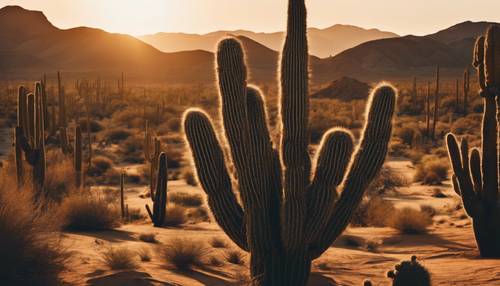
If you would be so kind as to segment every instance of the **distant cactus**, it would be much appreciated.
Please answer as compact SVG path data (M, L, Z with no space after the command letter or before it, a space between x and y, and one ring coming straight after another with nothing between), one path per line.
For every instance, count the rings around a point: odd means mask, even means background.
M434 106L433 123L432 127L431 136L432 140L435 140L436 136L436 129L437 123L439 120L439 109L440 101L439 103L440 91L440 68L438 65L436 68L436 82L434 100Z
M158 169L156 184L156 189L151 198L153 202L153 207L152 211L148 205L145 206L149 216L151 219L155 227L159 227L163 226L165 219L166 215L167 203L167 184L168 180L167 157L165 153L161 153L158 160Z
M158 163L158 159L161 152L161 141L157 138L153 138L149 128L149 123L146 119L145 133L144 150L144 156L145 160L149 163L150 167L150 192L152 197L155 186L155 179L156 181L155 174L157 169Z
M75 139L73 151L74 159L75 180L75 184L78 189L82 186L82 176L83 178L82 165L83 150L82 143L82 135L80 126L76 126L75 131Z
M468 113L468 97L470 90L470 75L469 70L467 67L464 72L463 79L463 86L464 100L463 104L464 104L463 108L464 112L464 116L466 116Z
M395 265L395 270L392 270L387 273L387 276L393 280L392 286L431 286L431 278L429 273L426 268L421 265L417 260L417 256L412 256L410 261L403 261L399 264Z
M21 150L24 154L25 159L32 168L33 189L38 197L43 193L45 178L45 155L44 112L46 103L43 99L42 92L42 84L38 81L35 86L35 94L30 93L27 96L24 87L19 87L18 102L18 121L15 133L16 167L18 182L21 185L23 181L23 168Z
M492 26L487 31L486 36L478 37L475 48L473 65L477 68L479 84L481 88L479 92L484 101L484 110L482 126L482 148L473 148L469 155L468 140L462 139L460 146L454 134L447 134L447 147L454 173L453 178L453 185L456 193L462 197L464 208L473 221L473 226L476 240L481 256L486 257L500 257L500 232L499 173L498 131L500 116L500 27Z
M58 84L58 95L59 115L59 127L67 127L66 111L65 96L65 92L63 84L62 83L61 74L58 70L57 74Z
M426 137L429 138L431 134L430 127L431 117L430 112L430 101L431 85L429 81L427 84L426 104Z
M121 214L122 220L126 221L125 220L127 217L127 210L125 206L124 193L124 181L125 173L122 171L120 175L120 202Z
M217 54L217 67L223 126L238 180L239 192L243 208L234 194L230 176L226 166L222 147L217 138L212 122L204 112L197 110L187 110L184 119L185 133L191 149L199 180L208 197L208 203L217 222L229 237L241 248L251 253L251 276L256 285L306 285L310 271L311 261L319 257L346 228L352 214L359 204L366 188L380 170L385 159L392 130L392 121L396 100L396 91L389 85L380 85L371 94L363 134L358 147L352 157L353 141L351 133L342 129L332 129L324 135L313 169L308 149L308 113L309 109L308 82L308 54L306 29L306 9L304 0L289 0L289 6L287 35L281 58L281 109L282 133L280 153L274 148L268 129L267 119L263 97L258 89L247 86L247 73L242 46L234 37L219 42Z

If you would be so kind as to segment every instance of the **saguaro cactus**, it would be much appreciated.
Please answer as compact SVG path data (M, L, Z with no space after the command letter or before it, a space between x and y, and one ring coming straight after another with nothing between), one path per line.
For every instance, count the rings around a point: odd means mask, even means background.
M65 98L65 93L64 86L62 83L61 75L59 71L57 72L58 84L58 95L59 115L59 127L67 127L66 109Z
M237 175L242 207L234 194L230 176L226 167L222 147L219 143L212 123L206 114L199 110L187 110L184 119L185 133L191 149L199 180L208 197L208 203L217 222L229 237L241 248L251 253L251 275L256 285L306 285L312 260L320 256L345 229L366 188L381 168L387 152L396 100L396 91L389 85L380 85L371 94L362 137L353 157L353 141L351 133L342 129L333 129L325 134L312 173L308 147L308 53L306 31L306 9L304 0L290 0L289 5L287 34L281 58L281 108L282 134L280 151L274 149L268 130L264 101L258 89L247 86L247 74L242 47L236 39L229 38L219 42L217 56L217 67L223 126ZM339 198L337 189L341 190Z
M470 75L469 70L467 67L464 72L463 81L464 104L464 108L463 106L464 112L464 116L466 116L468 112L468 95L470 91Z
M149 123L146 119L145 133L144 146L144 157L146 161L150 164L150 188L151 196L153 196L155 185L155 174L158 164L158 160L161 150L161 141L157 138L153 138L149 128Z
M77 188L80 188L82 184L82 179L83 175L82 168L82 159L83 155L82 138L82 134L81 129L79 125L77 125L75 129L75 133L74 152L74 160L75 180L75 184Z
M32 168L33 189L37 195L42 195L45 178L45 136L44 132L45 128L44 121L44 102L42 94L42 85L38 81L35 86L35 94L30 93L26 95L23 88L19 88L18 107L18 125L15 132L16 137L15 141L16 147L16 159L18 178L22 178L22 173L19 173L22 168L22 162L19 150L23 150L25 159Z
M159 227L163 226L165 219L166 215L167 195L167 184L168 180L167 157L165 153L161 153L158 160L158 170L156 184L156 189L154 193L151 197L153 201L153 209L152 211L148 205L145 206L148 213L155 227Z
M472 218L475 237L481 256L486 257L500 257L500 210L498 174L499 170L498 131L500 115L500 29L497 25L489 28L485 36L480 36L476 42L473 65L477 68L480 87L479 95L483 97L484 103L484 110L482 126L482 148L473 148L469 155L468 142L463 138L459 147L456 137L452 134L447 134L447 143L449 155L454 172L453 183L456 193L462 197L464 207L468 215Z
M439 121L439 105L440 103L439 99L440 95L440 68L438 65L436 68L436 84L435 89L434 106L433 123L431 136L432 140L435 140L437 122Z

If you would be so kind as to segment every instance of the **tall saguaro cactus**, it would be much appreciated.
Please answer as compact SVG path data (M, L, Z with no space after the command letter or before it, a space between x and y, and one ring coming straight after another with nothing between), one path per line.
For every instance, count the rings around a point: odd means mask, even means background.
M311 262L325 252L347 226L351 217L361 200L365 189L381 168L387 152L396 100L396 91L389 85L380 85L371 94L362 137L353 155L353 139L351 133L342 129L333 129L325 134L313 168L308 150L308 113L309 107L308 84L308 54L306 30L306 9L304 0L290 0L289 5L287 34L281 58L281 110L282 132L280 151L274 148L268 129L264 100L258 89L247 86L247 73L242 46L235 38L228 38L219 43L217 55L217 67L223 126L237 176L242 206L238 203L225 162L222 148L210 119L202 110L190 110L186 112L184 120L185 133L191 149L199 180L208 197L208 203L217 222L229 237L241 248L251 253L251 275L256 285L306 285L310 271Z
M155 185L156 178L155 177L155 173L157 169L158 164L158 160L161 150L161 141L157 138L153 138L149 128L149 121L146 120L145 130L144 149L144 157L146 161L150 164L150 190L151 196L153 196Z
M479 95L483 97L484 103L484 110L482 126L482 149L475 148L469 153L467 140L463 138L459 146L456 137L452 134L447 134L447 143L449 155L454 172L453 183L456 193L462 197L464 208L473 221L473 226L476 240L481 256L486 257L500 257L500 217L499 172L498 132L500 116L500 26L491 26L485 36L478 37L475 48L473 65L477 68L480 87Z
M434 141L435 139L437 122L439 121L439 111L440 99L439 101L440 93L440 68L438 65L436 68L436 84L435 89L434 106L433 121L431 137Z

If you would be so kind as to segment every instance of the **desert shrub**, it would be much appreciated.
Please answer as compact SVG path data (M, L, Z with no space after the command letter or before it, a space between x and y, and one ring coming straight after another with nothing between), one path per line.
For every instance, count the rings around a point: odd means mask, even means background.
M134 136L130 136L120 144L120 151L126 155L129 156L133 155L138 156L143 154L144 143L143 140L145 139Z
M383 199L377 196L373 197L365 198L355 212L351 220L351 224L354 226L360 226L367 227L365 226L383 227L388 225L389 218L394 214L395 208L391 202Z
M131 222L140 221L144 220L146 217L140 208L129 208L128 211L126 219L127 222Z
M391 168L387 166L384 166L379 173L373 182L372 182L368 191L369 194L375 194L379 195L384 193L387 191L391 191L396 189L396 188L408 186L408 181L405 176L396 172Z
M94 133L103 130L103 128L102 124L95 120L90 119L90 131ZM87 132L87 120L82 118L82 119L79 120L79 124L81 128L82 132Z
M72 161L67 157L61 155L59 150L55 150L47 152L46 160L49 164L47 168L44 185L44 189L48 198L53 201L60 202L64 197L68 195L70 191L74 189L75 183L74 179L75 177L74 169ZM55 154L59 153L59 155Z
M175 203L175 204L187 207L197 207L202 205L203 204L203 200L201 195L197 194L190 194L186 192L174 192L170 194L169 194L168 198L171 203Z
M423 157L421 161L416 165L415 181L420 181L424 184L433 185L437 185L442 183L442 181L446 180L448 176L449 164L448 160L443 158L438 158L434 156L428 155Z
M133 134L128 129L122 128L115 128L105 132L104 137L107 142L116 143L118 143L125 140L131 136Z
M187 222L186 215L186 210L184 207L174 204L168 204L167 206L167 210L164 223L167 226L178 226L183 224Z
M227 243L226 242L223 238L217 237L213 237L210 241L210 245L215 248L225 248L227 247Z
M104 262L110 269L115 270L132 269L136 269L137 265L135 261L135 255L132 251L124 247L116 249L110 248L102 253L102 258Z
M233 250L231 249L226 251L224 256L225 256L226 261L232 264L239 265L244 265L244 256L242 252L238 250Z
M198 184L197 178L196 177L192 169L190 168L185 168L182 173L182 177L186 183L187 184L191 186L197 186Z
M154 233L143 233L139 235L139 239L144 242L151 243L156 243L160 242L156 239L156 234Z
M392 218L390 222L390 226L398 230L402 233L409 234L419 234L426 233L428 227L432 225L432 220L430 216L426 213L422 211L416 210L412 208L407 207L393 213Z
M431 217L434 217L438 213L436 209L433 206L429 205L421 205L420 208L420 210L424 213L428 214L430 218Z
M184 155L181 149L177 149L169 148L166 150L167 156L167 163L169 168L173 168L174 169L179 168L182 166L183 156Z
M417 127L410 124L411 125L406 125L396 130L396 136L400 138L404 144L411 146L414 146L416 140L419 140L422 136L422 135L420 131Z
M92 163L91 167L88 171L89 176L96 177L104 175L105 173L113 167L113 163L112 160L106 157L102 156L94 156L96 157L92 158Z
M163 259L167 264L172 266L179 270L186 271L191 270L194 266L203 266L202 259L208 252L207 248L203 244L198 241L194 241L189 239L182 238L174 238L167 243L161 250L160 252Z
M65 270L65 263L69 257L69 253L64 248L55 233L58 227L55 223L56 219L50 215L51 211L43 212L34 204L29 189L18 190L12 177L1 173L0 182L0 271L2 285L38 285L42 286L60 285L59 274Z
M191 221L196 223L197 222L206 222L210 221L210 217L207 208L203 206L199 206L201 207L189 208L187 209L186 214L187 218Z
M142 262L147 262L151 261L151 253L148 248L144 247L141 247L137 252Z
M143 110L137 109L129 108L125 108L121 110L114 113L112 119L113 122L118 125L124 125L128 127L129 128L144 128Z
M175 118L170 118L167 122L167 127L169 131L178 132L180 131L181 125L181 120L179 118L173 117Z
M67 230L78 231L110 230L120 225L120 220L121 218L117 206L109 203L101 196L89 193L76 193L63 200L59 210L59 212L62 222L63 228Z

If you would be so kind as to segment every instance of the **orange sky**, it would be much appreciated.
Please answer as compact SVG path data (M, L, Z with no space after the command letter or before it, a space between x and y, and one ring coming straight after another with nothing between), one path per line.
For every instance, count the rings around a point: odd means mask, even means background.
M42 10L53 24L64 29L77 26L87 26L101 28L108 31L139 35L163 31L174 32L204 33L220 29L233 30L238 28L269 32L283 30L287 0L0 0L0 6L9 5L19 5L29 9ZM434 32L464 20L500 22L500 0L339 0L308 0L310 26L325 27L338 23L356 25L367 28L377 28L402 34L415 34L420 35Z

